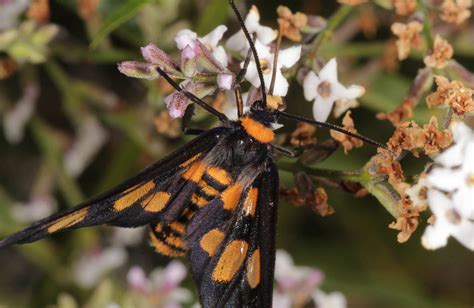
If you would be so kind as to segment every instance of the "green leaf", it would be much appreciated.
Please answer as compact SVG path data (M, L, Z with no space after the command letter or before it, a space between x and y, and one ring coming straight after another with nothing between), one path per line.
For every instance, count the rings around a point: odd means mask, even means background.
M227 1L219 0L212 0L207 4L206 8L202 14L196 27L196 32L200 35L204 35L211 31L217 26L223 23L227 20L229 11L229 6Z
M153 0L128 0L122 5L113 12L106 20L99 31L95 34L90 45L90 48L94 49L101 43L104 38L114 30L134 16L141 8L142 6L151 2Z

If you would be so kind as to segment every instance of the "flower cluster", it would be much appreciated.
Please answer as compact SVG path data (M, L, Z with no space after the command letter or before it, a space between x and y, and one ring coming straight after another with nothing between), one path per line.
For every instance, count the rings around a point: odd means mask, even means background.
M221 25L203 37L199 37L195 32L186 29L179 31L175 38L176 45L181 53L179 61L175 61L162 50L152 44L142 48L142 54L147 63L131 61L121 62L118 67L123 74L134 78L155 79L159 77L157 70L158 67L171 77L180 80L180 88L201 98L214 94L217 90L226 91L233 89L238 71L232 71L235 62L240 61L240 68L245 70L245 78L251 85L250 93L261 87L256 60L251 57L246 67L246 56L251 56L249 52L250 47L242 29L231 36L223 46L220 42L228 28ZM284 97L288 92L289 85L285 74L298 63L302 54L302 45L280 48L281 37L284 36L293 41L301 41L303 32L313 33L318 30L318 25L312 25L307 16L301 13L294 14L286 7L278 7L280 30L276 31L271 28L260 24L260 16L257 8L253 5L244 22L249 31L255 38L254 44L259 56L259 63L267 91L271 96ZM354 100L365 93L364 87L354 85L346 88L337 79L337 59L331 59L319 72L319 76L311 70L302 81L306 100L314 101L313 112L316 120L325 121L333 108L334 103L346 101L343 111L338 110L337 115L354 106ZM183 93L175 91L164 99L172 118L182 118L187 107L191 102ZM226 113L235 112L235 108L225 106ZM246 108L255 101L250 99L246 99ZM238 52L237 57L231 52ZM251 96L245 93L245 97Z
M431 225L427 227L422 239L422 245L429 249L435 249L445 246L449 237L452 236L458 240L464 246L474 251L474 162L472 158L474 157L474 133L468 126L461 122L452 124L452 128L454 140L454 144L449 148L434 159L435 163L434 167L428 171L427 177L421 181L428 188L426 194L429 206L434 216Z
M291 307L304 307L308 306L342 308L346 307L346 298L342 293L337 291L329 293L322 291L319 287L322 283L324 279L324 275L320 270L308 267L300 266L296 266L291 256L286 251L278 250L276 255L275 274L276 286L273 297L274 307L282 308Z

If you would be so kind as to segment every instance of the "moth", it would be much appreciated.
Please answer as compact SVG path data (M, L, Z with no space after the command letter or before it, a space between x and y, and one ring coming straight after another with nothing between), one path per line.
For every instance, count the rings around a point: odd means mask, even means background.
M161 69L157 68L158 73L178 91L219 119L221 125L202 133L183 147L112 189L68 211L40 220L29 227L0 241L0 247L33 242L55 233L85 227L104 224L129 228L150 225L150 242L157 252L170 257L177 257L187 255L193 276L198 286L200 301L203 307L271 307L275 258L275 241L278 206L279 178L273 156L277 153L291 155L289 151L273 144L275 134L272 127L281 116L287 118L333 129L382 147L381 144L328 123L320 122L274 109L267 104L267 95L261 68L257 65L261 86L261 99L253 103L249 111L243 114L241 97L237 90L238 119L233 121L191 93L185 91ZM258 55L252 39L234 2L230 0L230 4L236 15L250 45L251 54L258 65Z

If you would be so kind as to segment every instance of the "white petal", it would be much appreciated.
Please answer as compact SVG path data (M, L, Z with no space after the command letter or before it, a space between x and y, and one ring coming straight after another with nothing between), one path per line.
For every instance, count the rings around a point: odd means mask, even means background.
M273 64L273 54L271 53L271 49L259 40L257 39L254 44L258 55L259 57L260 62L262 62L262 60L266 60L268 61L270 66Z
M173 285L171 286L177 287L186 276L187 274L187 270L185 265L179 261L173 260L166 267L164 271L165 283Z
M435 162L436 162L446 167L453 167L461 165L463 161L464 155L464 145L460 143L456 143L450 146L450 147L434 158Z
M453 200L454 206L456 210L459 214L467 219L474 220L474 187L466 185L461 188L453 194Z
M429 189L427 193L427 197L429 206L431 211L437 216L441 217L443 217L439 219L436 221L441 221L440 219L444 219L445 215L447 209L451 209L453 206L452 200L448 198L445 194L435 189Z
M315 120L323 122L326 121L331 111L334 104L334 100L332 99L325 99L318 96L315 100L313 106L313 115Z
M327 294L322 291L318 289L312 293L312 296L313 300L318 308L344 308L347 306L347 302L345 296L340 292L332 292L328 294Z
M280 53L278 59L278 64L281 65L286 68L290 68L292 66L300 59L302 46L294 46L289 48L280 51Z
M226 43L225 46L229 49L235 51L240 51L245 49L248 48L248 43L242 30L240 30L229 38Z
M338 80L337 66L337 62L335 58L332 58L321 70L319 73L319 76L321 80L326 80L330 82L331 83L339 83Z
M205 45L209 45L212 49L216 48L219 42L222 38L224 34L227 30L227 27L223 25L219 25L219 26L205 36L200 39L200 41Z
M226 90L230 90L232 87L233 81L234 79L232 74L228 74L222 73L224 74L219 74L217 78L217 83L220 89Z
M427 177L427 183L441 190L450 192L463 185L464 184L464 180L461 173L451 169L437 167L439 168L433 168L429 173Z
M318 76L312 71L310 71L306 76L303 82L304 96L306 100L310 101L314 100L317 96L317 87L320 82L320 80Z
M260 85L260 79L259 79L257 70L255 62L251 61L253 62L250 62L246 72L245 79L249 81L253 86L258 88Z
M276 280L280 280L289 275L292 273L295 267L293 260L290 254L284 250L279 249L276 253L275 270L275 278Z
M187 46L189 46L194 49L195 45L194 40L198 38L196 33L192 31L187 29L182 29L184 30L179 31L176 36L175 39L176 45L177 43L177 48L181 50L185 48Z
M424 233L421 239L422 245L427 249L433 250L436 249L443 247L447 245L447 240L450 234L445 230L438 227L438 229L435 224L434 226L429 226L426 228Z
M282 74L280 70L278 68L277 71L275 75L275 84L273 92L273 95L283 97L287 95L289 85L288 82ZM270 75L268 83L265 79L267 89L270 85L271 80L271 75L269 74Z
M212 53L216 60L220 62L224 68L226 68L228 64L227 54L225 50L222 46L218 46L218 47L214 49L213 53Z
M256 31L257 37L263 44L267 45L269 44L276 39L277 35L277 31L276 31L269 27L264 26L260 26Z
M355 99L361 97L365 92L365 88L361 86L357 85L351 85L350 87L345 89L343 99Z
M245 20L245 24L249 32L251 33L256 31L260 25L259 23L260 19L260 15L258 10L256 6L254 5L253 4L247 15Z
M457 227L456 231L453 235L454 239L455 238L463 245L467 248L474 251L474 223L468 220L463 220L459 226Z

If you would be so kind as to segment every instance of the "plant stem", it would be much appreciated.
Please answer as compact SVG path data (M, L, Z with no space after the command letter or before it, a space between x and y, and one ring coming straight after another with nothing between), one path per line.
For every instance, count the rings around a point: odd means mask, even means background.
M309 52L307 57L307 61L306 66L311 67L315 60L317 56L319 49L323 43L330 39L334 31L347 17L353 10L353 6L347 5L341 5L338 9L334 14L328 21L326 26L322 32L318 35L314 42L312 47Z
M423 31L425 39L427 51L428 50L433 46L434 39L433 38L432 25L429 17L429 13L428 8L424 0L418 0L418 6L419 10L423 12L423 17L424 15L423 22Z

